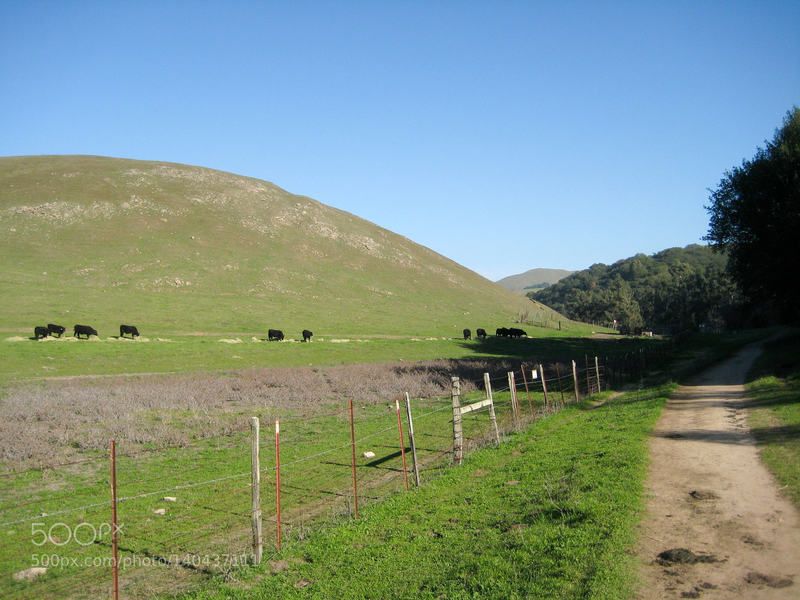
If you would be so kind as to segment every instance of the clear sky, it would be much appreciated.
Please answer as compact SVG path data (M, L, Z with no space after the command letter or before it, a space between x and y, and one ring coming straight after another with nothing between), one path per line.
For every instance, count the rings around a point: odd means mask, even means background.
M77 1L0 0L0 155L89 154L184 163L215 168L262 179L352 213L423 244L493 280L538 267L576 269L700 241L707 231L708 189L716 187L724 173L764 145L793 105L800 105L800 1L605 2L597 1L346 1Z

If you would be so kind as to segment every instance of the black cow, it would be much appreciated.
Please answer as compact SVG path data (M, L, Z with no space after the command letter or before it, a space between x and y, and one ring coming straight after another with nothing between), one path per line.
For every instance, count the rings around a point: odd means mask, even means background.
M61 336L65 331L65 327L52 323L47 325L48 334L55 336L61 337Z
M122 324L124 325L120 325L120 337L124 337L125 334L130 334L132 339L135 337L140 335L136 326L126 325Z
M510 338L511 337L516 338L520 338L524 335L525 336L527 336L527 334L524 330L517 328L512 328L508 330Z
M477 338L486 338L486 333L485 329L481 328L479 328L476 330L476 334Z
M510 334L509 329L502 327L504 328L498 328L496 331L496 336L501 337L508 337Z
M35 338L36 339L38 340L47 337L48 333L48 328L46 327L39 326L35 326L34 332Z
M274 329L268 329L268 337L269 341L280 341L284 340L284 335L282 331Z
M471 339L471 333L470 329L465 328L464 330L463 328L463 338L464 340L468 340Z
M79 339L81 335L85 335L87 340L92 335L99 336L96 330L90 326L75 324L73 331L73 336Z
M314 333L309 330L305 329L302 331L303 341L306 342L310 342L313 335L313 334Z

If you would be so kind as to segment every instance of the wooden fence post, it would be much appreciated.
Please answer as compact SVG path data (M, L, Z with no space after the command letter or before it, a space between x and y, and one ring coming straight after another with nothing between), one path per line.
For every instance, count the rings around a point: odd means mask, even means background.
M546 405L549 409L550 406L548 393L545 379L545 375L542 364L538 362L538 366L540 374L543 390Z
M578 383L576 363L573 359L572 361L572 369L574 386L574 390L575 402L579 402L579 394Z
M275 420L275 445L276 467L276 528L277 548L280 552L282 543L281 526L281 502L280 461L280 436L279 421Z
M451 379L451 394L453 413L453 433L454 437L453 448L453 456L454 464L461 465L463 458L463 429L460 402L460 378L453 376Z
M251 523L253 535L253 546L254 564L257 565L261 563L263 549L262 544L262 521L260 501L260 476L259 453L259 421L258 417L251 417L250 423L251 427Z
M406 391L405 395L406 399L406 406L409 430L409 435L412 452L412 460L415 482L415 486L419 488L420 484L419 471L417 459L413 422L409 395Z
M493 400L490 378L488 373L484 373L484 381L487 394L487 398L490 402L489 407L490 417L490 421L493 431L496 444L499 446L500 442L499 435L499 431L497 423Z

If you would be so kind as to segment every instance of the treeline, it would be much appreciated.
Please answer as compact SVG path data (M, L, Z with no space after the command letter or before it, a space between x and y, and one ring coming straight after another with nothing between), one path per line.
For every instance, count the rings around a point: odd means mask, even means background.
M715 330L739 325L741 301L736 288L726 272L727 257L706 246L692 245L683 248L671 248L650 256L639 254L610 265L596 264L585 270L577 272L542 290L530 292L527 296L560 312L571 319L617 327L622 333L635 333L641 330L650 330L661 333L672 333L703 328Z

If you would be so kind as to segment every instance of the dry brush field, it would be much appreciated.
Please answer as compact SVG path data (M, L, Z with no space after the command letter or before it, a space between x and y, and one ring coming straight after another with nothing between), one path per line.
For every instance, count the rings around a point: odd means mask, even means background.
M362 405L387 403L407 393L413 398L449 397L450 376L460 376L464 392L473 391L485 372L499 373L519 368L519 362L508 359L472 359L468 360L440 360L315 367L266 368L217 373L99 377L86 376L62 377L7 385L0 406L0 459L6 471L17 471L60 464L107 451L110 439L124 442L127 448L159 448L186 445L198 440L246 430L248 416L258 416L267 421L279 417L309 417L341 406L349 398Z

